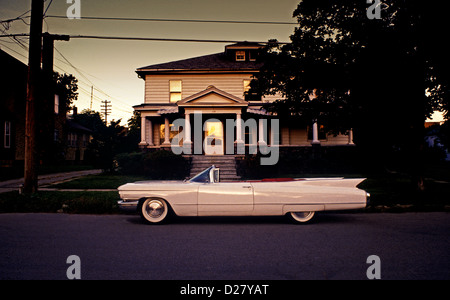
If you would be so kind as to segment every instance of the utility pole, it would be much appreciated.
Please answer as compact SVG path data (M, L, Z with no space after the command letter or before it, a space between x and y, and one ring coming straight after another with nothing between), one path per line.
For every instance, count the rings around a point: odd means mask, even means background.
M105 116L105 125L107 125L107 116L111 113L111 109L112 105L111 104L110 105L111 101L106 100L101 102L103 103L101 104L105 104L100 106L104 109L104 112L103 112Z
M24 178L24 193L30 194L36 192L38 187L37 164L38 160L36 142L36 118L35 110L36 102L38 102L39 93L38 89L41 69L42 41L43 14L44 12L44 0L32 0L32 6L30 32L29 54L27 86L26 111L25 138L25 155Z
M40 94L41 100L40 104L36 109L36 122L38 130L37 143L37 147L40 152L40 157L44 162L53 161L55 153L54 152L53 145L55 141L55 132L56 124L62 124L65 120L66 106L64 97L59 98L59 109L55 111L55 89L56 85L53 78L54 68L54 41L69 41L70 37L67 35L52 35L47 32L43 34L42 61L42 69L41 84L44 88L42 89Z

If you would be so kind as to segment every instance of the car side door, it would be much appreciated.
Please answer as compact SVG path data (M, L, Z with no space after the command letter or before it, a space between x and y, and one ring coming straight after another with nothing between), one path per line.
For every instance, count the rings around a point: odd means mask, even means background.
M198 216L234 216L251 215L253 211L254 207L253 187L250 183L240 182L221 182L217 183L207 183L199 185L198 196Z

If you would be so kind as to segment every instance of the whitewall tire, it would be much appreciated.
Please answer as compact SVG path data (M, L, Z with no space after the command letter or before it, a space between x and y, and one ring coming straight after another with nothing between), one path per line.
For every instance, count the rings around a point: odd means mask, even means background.
M292 220L297 223L304 223L308 222L314 217L315 213L314 211L310 212L290 212L289 215Z
M161 223L167 219L169 212L169 207L166 201L162 199L154 199L150 198L142 201L139 209L140 214L142 218L146 221L151 224L157 224Z

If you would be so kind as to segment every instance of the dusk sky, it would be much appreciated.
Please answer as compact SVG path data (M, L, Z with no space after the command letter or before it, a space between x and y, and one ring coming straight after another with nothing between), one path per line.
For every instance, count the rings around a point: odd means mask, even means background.
M138 105L144 102L144 81L138 78L135 70L143 66L220 52L224 50L226 44L218 43L171 42L151 41L129 41L73 39L69 42L56 42L55 46L73 66L69 65L59 53L55 51L55 71L74 74L79 81L79 99L75 104L80 111L90 106L91 85L94 85L94 99L92 109L100 111L101 100L112 100L112 114L108 119L122 119L122 126L131 117L134 105ZM101 17L214 20L284 22L296 22L292 15L300 0L145 0L81 0L81 17ZM61 19L49 17L45 19L43 31L55 34L115 36L131 37L252 41L265 41L275 38L281 41L289 41L289 37L293 32L295 25L281 25L162 22L113 21L93 20L70 20L66 18ZM15 18L30 10L32 0L0 0L0 21ZM0 48L13 56L27 64L28 51L9 38L0 38ZM65 0L53 0L47 12L46 16L66 16L67 9L72 5ZM20 20L10 23L10 28L0 27L5 34L29 33L29 26ZM24 46L28 47L28 38L18 38ZM44 5L46 9L51 0L47 0ZM29 23L29 19L25 17L24 22Z

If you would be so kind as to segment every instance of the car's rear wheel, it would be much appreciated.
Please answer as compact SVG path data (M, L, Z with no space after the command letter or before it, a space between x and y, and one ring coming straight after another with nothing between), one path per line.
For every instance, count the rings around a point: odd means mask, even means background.
M146 199L142 201L139 209L141 217L147 222L152 224L156 224L161 223L166 220L169 212L169 207L166 201L162 199L153 199L149 198L151 199Z
M304 223L308 222L314 217L315 213L315 212L311 211L313 212L290 212L289 215L292 220L297 223Z

